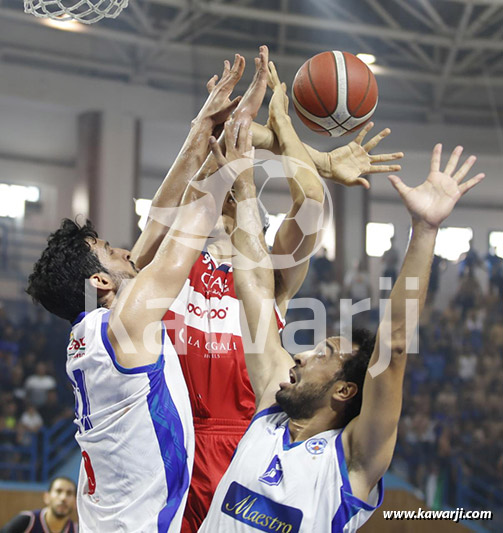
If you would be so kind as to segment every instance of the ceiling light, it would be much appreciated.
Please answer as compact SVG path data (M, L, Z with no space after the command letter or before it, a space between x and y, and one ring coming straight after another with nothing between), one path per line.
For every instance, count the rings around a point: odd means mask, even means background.
M361 61L368 65L371 65L375 63L376 61L376 57L372 54L364 53L360 53L356 55Z
M45 25L53 28L65 31L76 32L81 32L86 30L84 25L74 20L60 20L48 18L40 19L40 22Z

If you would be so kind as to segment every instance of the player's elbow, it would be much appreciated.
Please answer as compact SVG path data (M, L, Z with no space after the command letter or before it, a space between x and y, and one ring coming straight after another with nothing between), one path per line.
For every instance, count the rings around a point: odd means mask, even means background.
M305 185L301 185L301 194L297 195L294 199L294 203L299 207L303 204L306 199L316 202L322 205L324 201L324 190L321 181L315 184ZM316 180L320 180L320 179L317 175Z

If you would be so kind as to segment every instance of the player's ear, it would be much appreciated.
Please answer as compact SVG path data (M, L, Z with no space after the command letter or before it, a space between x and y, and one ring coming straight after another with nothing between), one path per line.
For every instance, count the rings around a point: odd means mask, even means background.
M91 286L95 288L99 291L108 291L114 289L114 285L112 279L108 274L101 272L92 275L89 279Z
M46 506L50 504L50 499L49 492L45 491L43 495L43 501Z
M332 407L334 407L336 403L348 401L356 395L358 391L358 386L354 383L340 380L335 383L331 399Z

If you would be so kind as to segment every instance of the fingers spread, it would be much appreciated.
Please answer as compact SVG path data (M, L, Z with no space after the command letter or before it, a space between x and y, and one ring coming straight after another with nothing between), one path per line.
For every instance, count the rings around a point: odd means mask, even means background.
M358 134L356 138L354 140L357 144L361 145L364 139L370 130L374 127L374 123L373 122L369 122Z
M358 184L362 186L366 189L368 190L370 189L370 185L369 181L363 178L359 178L356 180L357 184Z
M471 168L474 164L477 158L476 157L476 156L471 155L465 162L456 173L452 176L454 180L458 183L460 183L466 176Z
M389 128L387 128L383 130L364 145L364 147L365 151L369 152L373 149L385 138L390 135L391 131Z
M208 81L206 86L209 93L213 92L212 91L215 87L218 80L218 75L215 75Z
M393 186L403 198L410 190L410 187L409 187L403 183L401 179L399 177L395 175L391 175L387 177L391 182Z
M269 68L269 86L272 90L275 87L280 84L279 76L278 76L275 65L271 60L268 64Z
M386 162L403 158L404 156L403 152L395 152L397 153L387 154L370 155L370 159L372 163Z
M401 170L401 166L399 165L383 165L379 166L375 165L372 165L368 168L367 173L382 173L397 172Z
M480 173L466 182L460 185L459 188L461 192L462 196L463 195L478 184L481 181L485 178L485 174L484 173Z
M461 155L463 151L463 147L461 146L457 146L453 151L448 162L444 171L446 174L451 175L455 170L458 164Z
M442 144L440 143L434 147L432 154L430 170L433 172L438 172L440 169L440 164L442 152Z

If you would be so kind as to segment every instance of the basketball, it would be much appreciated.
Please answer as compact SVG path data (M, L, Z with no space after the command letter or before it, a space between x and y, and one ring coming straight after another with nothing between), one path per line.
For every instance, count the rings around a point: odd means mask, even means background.
M370 120L377 106L378 98L378 89L375 77L367 65L351 53L338 51L326 51L312 57L301 66L294 79L292 90L292 95L295 109L302 122L312 130L322 135L336 137L356 131Z

